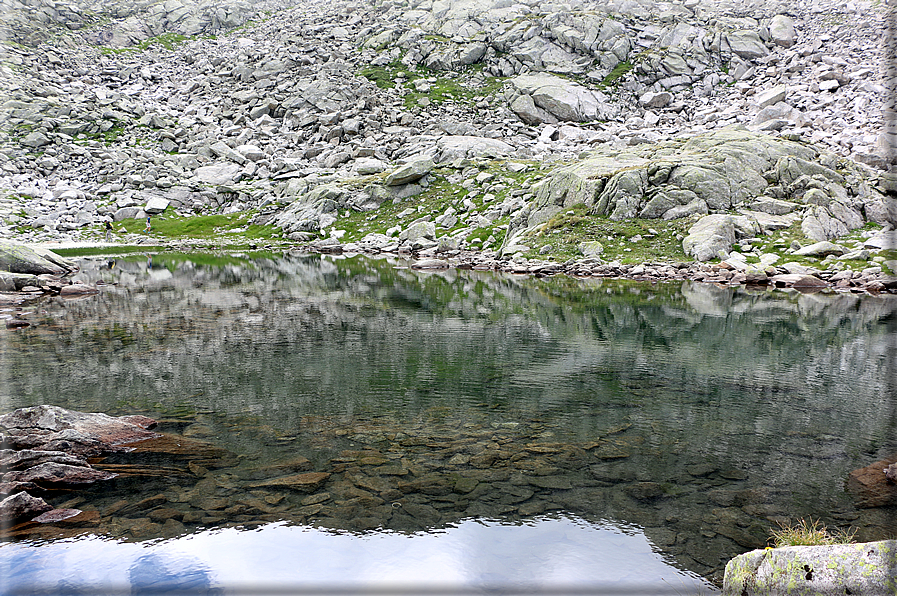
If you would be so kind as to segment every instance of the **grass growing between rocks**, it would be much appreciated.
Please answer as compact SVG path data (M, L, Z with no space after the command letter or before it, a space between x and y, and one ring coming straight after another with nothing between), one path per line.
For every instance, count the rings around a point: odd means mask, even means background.
M221 214L193 216L187 217L178 215L170 208L162 216L153 216L151 222L151 237L178 239L188 238L203 239L213 239L219 237L238 237L250 240L279 238L280 229L273 226L261 226L247 223L254 217L254 212L242 212L225 215ZM122 227L130 234L145 234L145 219L127 219L115 224L116 231Z
M120 54L132 52L141 52L157 45L162 47L167 50L171 51L189 39L188 37L177 33L167 32L140 42L132 46L121 48L115 48L105 47L101 48L100 52L105 55L114 54Z
M387 66L365 66L357 73L372 82L382 89L394 88L398 77L405 91L404 103L407 110L417 106L423 98L437 105L449 100L464 102L471 102L492 95L502 86L504 79L496 77L486 77L483 83L473 87L465 85L464 81L468 79L471 71L476 71L478 64L465 69L466 74L462 76L444 76L423 67L406 68L400 61L395 61ZM414 81L425 78L431 87L426 91L418 91Z
M687 262L693 259L685 255L677 235L684 235L693 223L692 218L670 221L637 219L621 221L615 221L603 216L591 214L587 205L578 204L552 217L535 232L520 241L531 249L523 255L529 258L550 258L560 261L584 257L579 247L582 242L596 241L604 248L598 256L604 261L618 261L624 264L633 264L647 262Z
M819 520L808 520L802 519L796 524L792 525L779 523L781 529L773 531L770 538L776 548L791 546L825 546L854 543L855 532L837 530L833 532L828 530Z

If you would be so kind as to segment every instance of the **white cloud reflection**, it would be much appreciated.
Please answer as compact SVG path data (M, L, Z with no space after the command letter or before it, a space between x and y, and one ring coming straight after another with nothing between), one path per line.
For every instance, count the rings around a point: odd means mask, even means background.
M409 535L387 532L358 535L325 531L309 527L272 524L252 530L226 529L205 531L170 540L147 543L124 543L94 536L42 544L10 543L0 546L0 588L3 594L78 593L165 593L177 589L199 594L248 594L316 592L509 593L634 593L709 594L715 589L695 575L674 568L657 555L641 531L608 523L592 524L575 517L543 517L522 525L470 520L438 532Z

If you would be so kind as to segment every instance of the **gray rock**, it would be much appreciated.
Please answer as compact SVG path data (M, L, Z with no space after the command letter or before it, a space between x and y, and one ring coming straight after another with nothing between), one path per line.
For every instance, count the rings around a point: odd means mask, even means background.
M386 186L396 186L416 182L428 174L433 168L435 164L432 159L427 158L423 159L418 159L404 165L390 173L385 180Z
M20 140L21 144L29 147L36 148L50 144L51 140L44 134L38 131L35 131L30 133Z
M445 136L438 139L436 147L438 151L436 161L440 163L451 162L460 158L491 157L499 157L507 155L513 152L514 148L506 142L496 139L474 136Z
M54 274L59 275L75 269L74 265L67 267L60 264L68 262L57 255L53 255L44 249L43 254L32 248L0 239L0 271L6 271L12 273L40 275L41 274Z
M36 516L44 512L54 509L42 499L37 497L34 497L24 492L20 492L7 497L0 502L0 521L7 523Z
M726 34L727 41L733 53L742 58L751 59L763 57L769 54L768 50L757 32L749 30L740 30Z
M524 122L530 125L537 125L542 123L555 124L559 121L553 114L535 105L532 96L525 94L520 94L510 105L510 109Z
M547 111L560 120L567 121L582 121L613 118L620 110L606 101L606 97L599 92L594 92L580 85L550 74L540 73L520 76L511 79L512 85L521 92L531 95L535 105Z
M763 594L793 594L797 596L841 596L845 594L885 594L893 591L895 581L893 571L897 566L897 540L827 546L799 546L753 551L737 556L726 565L723 590L723 596L753 596Z
M398 240L403 241L407 241L412 243L418 240L423 239L434 240L436 234L435 223L423 221L413 224L399 234Z
M708 261L717 257L721 251L728 253L735 240L735 230L734 217L727 215L707 215L701 219L690 228L687 235L683 241L683 249L686 254L692 256L699 261Z
M827 241L821 241L802 248L793 253L798 256L811 256L823 258L829 255L839 256L844 254L848 251L844 247Z
M112 217L113 221L118 222L128 219L134 218L141 219L145 218L147 215L145 211L139 207L124 207L115 211Z
M787 88L783 85L778 85L774 87L756 94L755 101L759 107L764 108L778 103L784 101L787 95Z
M650 92L645 92L639 99L639 104L647 108L661 108L665 107L671 103L673 96L668 92L662 92L658 93Z
M161 197L152 197L147 202L143 209L147 215L155 215L164 212L169 207L170 203L168 199Z
M217 186L230 184L236 181L242 173L242 166L231 163L219 163L196 168L195 175L198 182Z
M578 247L580 253L587 257L598 256L603 252L604 248L600 242L596 241L586 241L580 243Z
M789 17L785 15L776 15L771 20L768 26L768 29L771 41L780 47L789 48L795 44L796 36L793 20Z

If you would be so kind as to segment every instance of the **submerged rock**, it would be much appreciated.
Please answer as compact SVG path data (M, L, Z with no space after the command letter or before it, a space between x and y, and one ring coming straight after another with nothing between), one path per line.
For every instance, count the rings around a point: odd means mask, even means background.
M897 505L897 455L890 458L873 463L868 466L850 472L846 485L847 490L854 496L857 506L867 508Z

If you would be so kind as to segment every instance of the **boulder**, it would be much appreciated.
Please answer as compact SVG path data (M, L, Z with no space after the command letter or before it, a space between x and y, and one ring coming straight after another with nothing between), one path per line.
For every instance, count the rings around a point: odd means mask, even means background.
M159 435L124 419L111 417L101 413L87 413L74 411L51 405L41 405L17 409L10 413L0 416L0 427L25 431L42 431L52 433L58 433L64 431L72 431L113 447L158 437ZM64 438L57 435L56 439Z
M243 169L240 165L232 163L219 163L200 167L195 170L195 175L198 182L216 186L231 184L237 181Z
M759 58L768 55L769 51L756 31L748 30L740 30L726 34L726 39L732 52L738 56L745 59L750 59Z
M170 203L168 199L161 197L151 197L148 201L143 209L147 215L155 215L164 212L169 207Z
M434 163L432 159L426 158L412 161L395 170L386 177L385 184L388 186L396 186L413 182L419 180L429 173L434 168Z
M64 486L91 484L95 482L114 478L116 474L111 473L86 467L50 462L46 462L25 470L10 472L4 476L4 482L31 482L39 486L49 488Z
M827 241L820 241L797 250L794 254L798 256L812 256L822 258L831 255L841 256L848 251L844 247Z
M490 157L497 157L510 154L514 151L513 147L501 140L482 137L461 135L439 137L436 145L438 153L435 161L439 163L451 162L459 158Z
M796 546L752 551L735 557L726 565L723 586L723 596L749 596L773 594L787 594L797 596L842 596L846 594L891 594L897 587L893 571L897 568L897 540L825 546Z
M0 450L0 473L25 469L48 462L79 466L88 466L87 461L61 451L49 451L25 449L18 451L8 449Z
M717 257L721 251L727 253L735 241L735 225L732 216L719 214L704 216L688 230L688 234L683 241L683 248L686 254L692 256L699 261L708 261Z
M534 126L544 123L549 124L555 124L559 121L553 114L535 105L532 97L526 94L522 94L510 103L510 108L524 123Z
M770 21L768 28L771 41L781 47L788 48L794 45L796 38L795 28L791 18L785 15L776 15Z
M43 274L51 274L60 275L72 270L75 266L66 267L59 264L67 262L60 257L45 250L40 252L33 248L0 239L0 271L6 271L11 273L30 274L38 275Z
M127 207L124 207L116 210L112 217L113 221L118 222L128 219L142 219L146 218L147 214L142 208L134 206Z
M4 522L8 523L25 518L30 518L45 512L54 509L42 499L35 497L23 492L19 492L3 499L0 503L0 522Z
M560 121L586 121L600 119L605 120L615 116L619 109L609 104L603 93L590 90L583 86L546 73L523 75L511 79L512 85L520 92L531 96L534 104L550 113Z

